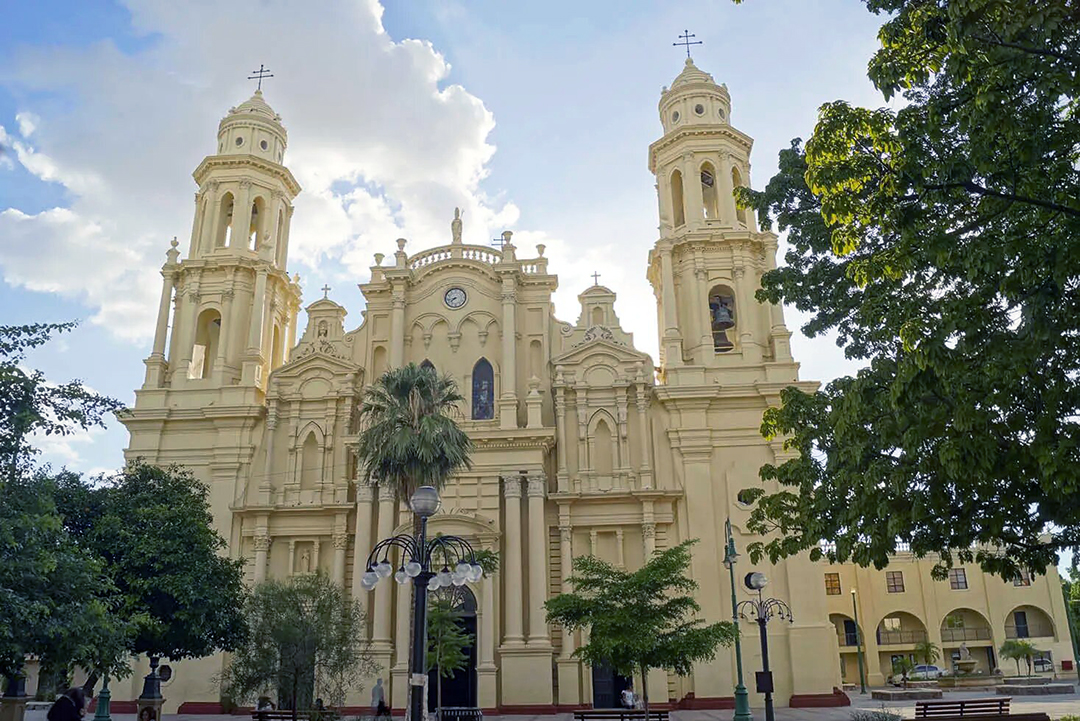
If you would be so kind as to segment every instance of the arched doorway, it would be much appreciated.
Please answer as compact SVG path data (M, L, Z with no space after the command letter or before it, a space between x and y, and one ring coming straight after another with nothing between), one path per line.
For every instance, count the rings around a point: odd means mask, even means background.
M605 665L592 666L593 709L617 708L621 707L621 692L631 686L631 679L616 673L612 667Z
M460 629L471 638L472 642L464 652L467 657L465 667L456 671L449 677L438 678L439 668L433 668L428 674L428 710L433 713L439 705L439 690L441 681L442 707L477 707L476 669L477 665L477 605L475 596L467 586L455 586L448 588L443 588L429 593L429 603L448 603L453 610L453 614Z

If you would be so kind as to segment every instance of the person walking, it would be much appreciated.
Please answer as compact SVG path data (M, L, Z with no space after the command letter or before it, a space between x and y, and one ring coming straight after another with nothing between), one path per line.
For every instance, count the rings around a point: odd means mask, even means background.
M85 691L81 688L76 687L69 689L55 701L47 713L47 721L81 721L86 712L87 701Z
M378 678L375 685L372 690L371 700L371 704L375 718L390 718L391 712L385 698L385 691L382 678Z

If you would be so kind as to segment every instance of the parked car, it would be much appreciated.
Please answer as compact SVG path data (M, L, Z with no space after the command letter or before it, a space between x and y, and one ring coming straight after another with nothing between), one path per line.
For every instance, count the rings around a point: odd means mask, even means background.
M943 675L943 670L935 665L920 664L915 666L909 676L909 680L935 680Z
M1051 659L1043 658L1036 658L1033 663L1034 671L1038 673L1047 672L1054 672L1054 665Z

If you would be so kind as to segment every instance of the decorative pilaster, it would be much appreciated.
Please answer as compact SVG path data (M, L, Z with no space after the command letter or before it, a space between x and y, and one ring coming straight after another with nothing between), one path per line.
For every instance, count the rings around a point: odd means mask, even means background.
M332 542L334 550L333 571L333 577L336 584L344 586L346 561L346 553L348 542L348 535L343 530L334 534L332 538Z
M560 525L560 564L562 593L572 593L572 585L569 580L573 572L572 565L573 561L572 552L572 525ZM570 658L573 651L573 634L565 625L562 629L562 645L560 657L564 659Z
M639 483L642 490L652 489L651 450L651 431L647 414L649 398L648 386L642 380L636 387L636 405L638 414L641 438L639 477Z
M755 335L755 324L754 312L759 307L754 296L754 288L757 284L751 271L748 278L747 267L743 266L735 268L735 279L736 289L739 299L736 311L736 322L739 333L743 362L751 364L758 364L762 362L762 349Z
M290 539L289 543L288 566L287 575L292 576L295 570L295 563L296 539Z
M516 288L514 276L507 274L502 278L502 309L503 313L502 334L501 395L499 403L500 413L500 427L506 429L517 428L516 342Z
M236 329L233 313L234 292L231 288L231 280L233 275L232 268L226 270L226 284L230 287L222 293L223 303L221 318L221 326L219 332L218 353L214 366L214 372L218 383L224 385L227 381L227 371L226 364L231 357L232 347L232 338Z
M266 578L268 554L272 541L271 537L264 532L253 537L253 543L255 552L254 569L254 583L257 584L264 582ZM292 543L290 543L290 561L294 551Z
M550 642L544 608L547 595L548 576L547 563L548 558L547 527L545 514L546 478L541 475L528 478L529 551L528 567L529 571L529 645L538 645L549 646Z
M720 157L719 182L718 186L721 215L722 220L725 226L738 227L737 210L733 194L734 186L732 176L732 155L728 153L721 153Z
M362 574L366 571L365 565L368 554L373 545L371 538L372 503L374 495L374 488L360 480L356 482L356 497L353 568L351 589L352 597L360 601L365 614L369 611L370 601L370 596L361 585Z
M263 312L266 301L267 267L260 267L256 273L254 296L252 302L250 326L242 372L242 384L247 386L256 385L261 382L261 370L262 360L260 350L262 343Z
M506 627L504 631L504 646L520 646L524 644L522 616L523 603L522 594L523 581L522 576L522 550L521 499L522 495L521 478L515 474L503 478L504 511L506 527L504 531L504 560L501 566L503 571Z
M373 646L389 649L391 640L391 587L396 584L381 583L375 586L374 595ZM377 536L378 540L386 539L392 534L394 526L395 498L392 491L386 486L377 487L379 500L378 505Z
M405 320L405 307L406 301L404 284L400 282L395 282L392 289L391 332L390 342L389 363L392 368L400 367L404 364ZM399 247L403 247L403 240L399 240Z
M672 367L682 365L682 348L674 290L674 277L673 273L670 243L664 242L659 248L661 264L662 306L662 345L665 365Z
M556 415L557 449L558 466L557 471L557 489L559 493L565 493L569 491L569 483L567 461L567 448L565 387L559 386L555 388L554 402ZM563 383L562 368L558 367L556 371L557 382Z

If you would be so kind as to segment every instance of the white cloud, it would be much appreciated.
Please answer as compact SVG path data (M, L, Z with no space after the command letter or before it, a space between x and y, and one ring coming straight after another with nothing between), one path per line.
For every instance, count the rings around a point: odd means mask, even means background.
M20 135L24 138L29 138L36 129L39 121L37 117L33 114L28 112L20 112L15 115L16 122L18 126Z
M376 252L389 252L398 236L411 238L409 251L447 242L452 208L464 209L467 240L486 244L495 231L518 220L518 209L503 197L488 197L479 187L495 149L488 138L496 122L480 100L458 85L446 83L452 68L428 41L391 39L382 27L379 3L331 0L310 4L245 0L223 5L209 0L181 3L128 0L135 30L155 36L148 48L128 57L108 41L81 48L26 48L0 72L0 83L17 90L16 97L34 98L57 92L68 102L39 105L24 99L16 117L20 139L0 128L0 143L12 150L8 156L42 180L64 186L71 204L37 213L0 206L0 269L6 281L33 290L64 293L94 308L92 319L120 337L144 340L152 330L160 279L156 273L173 234L184 238L191 226L193 184L189 175L204 155L214 151L217 120L251 93L246 72L262 61L275 73L264 94L281 115L291 135L286 161L304 188L296 203L289 258L330 273L344 272L360 281Z

